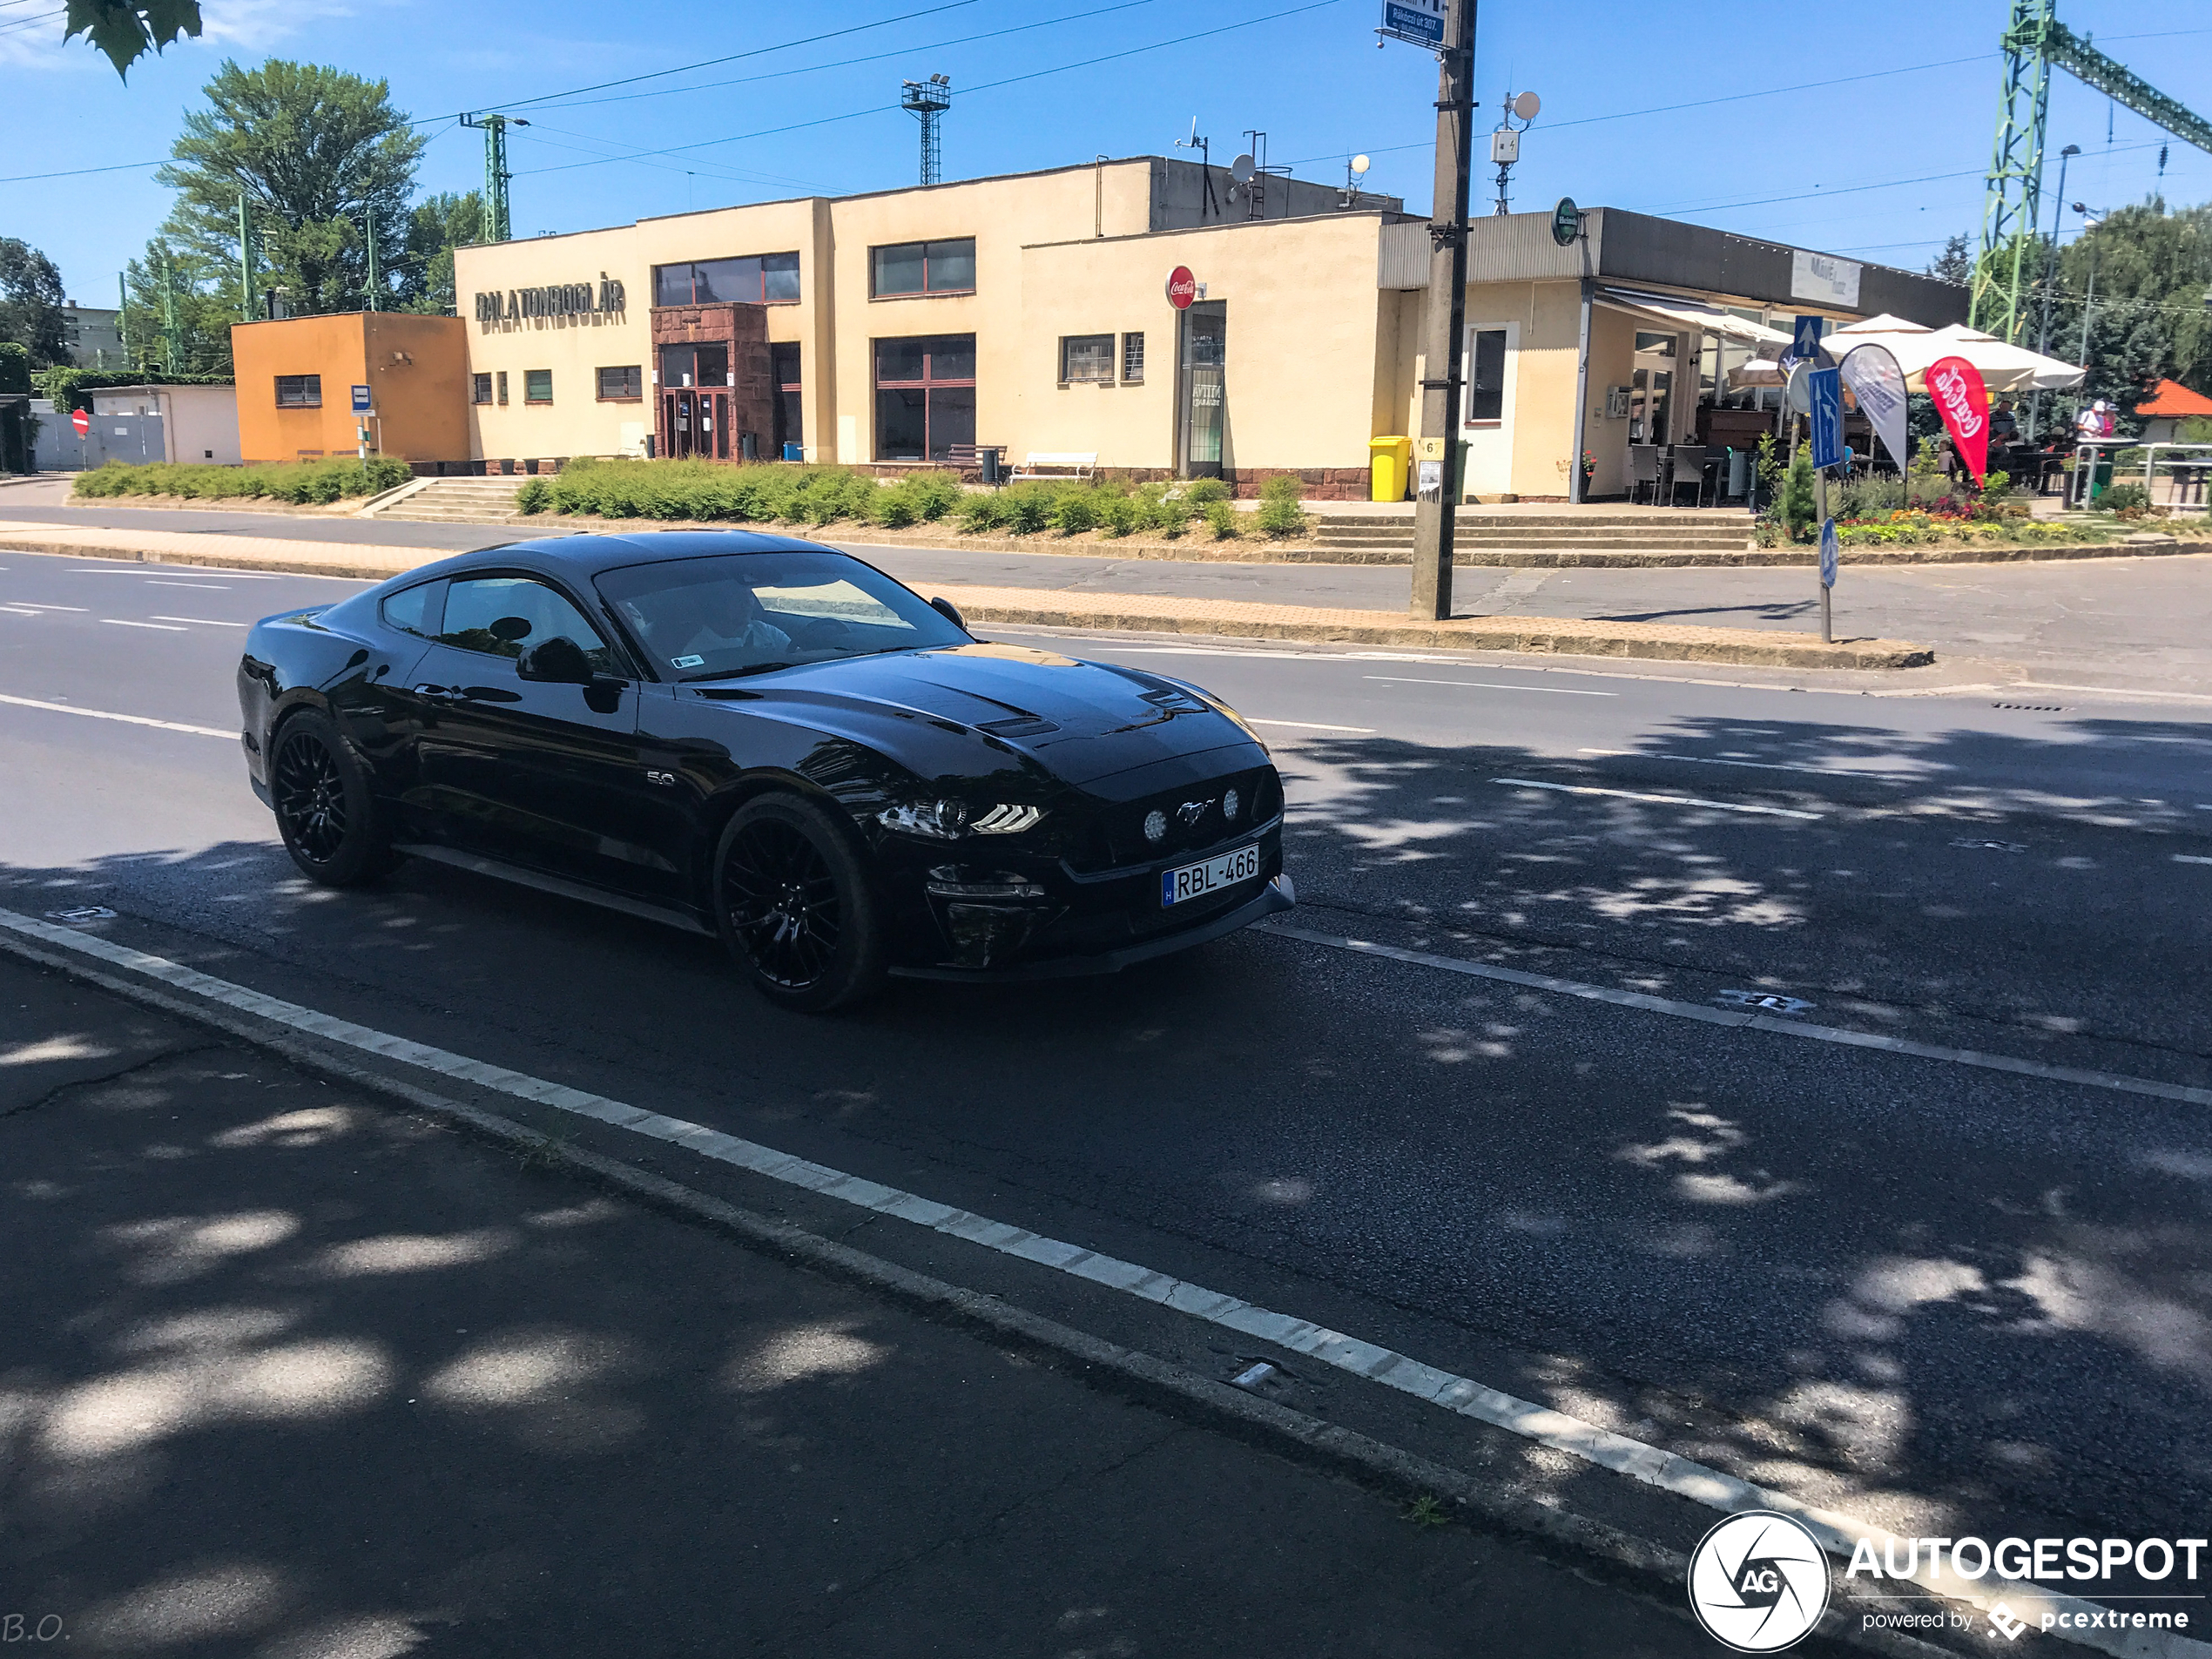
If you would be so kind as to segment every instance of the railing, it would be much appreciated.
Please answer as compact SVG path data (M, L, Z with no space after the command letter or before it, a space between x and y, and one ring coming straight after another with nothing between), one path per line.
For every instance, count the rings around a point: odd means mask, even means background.
M2185 463L2185 471L2168 474L2175 482L2167 503L2169 507L2187 504L2181 500L2193 482L2196 490L2196 504L2212 514L2212 505L2207 502L2206 475L2212 472L2212 455L2206 459ZM2186 450L2212 452L2212 442L2161 442L2142 445L2145 451L2143 481L2146 496L2155 501L2154 482L2160 450Z

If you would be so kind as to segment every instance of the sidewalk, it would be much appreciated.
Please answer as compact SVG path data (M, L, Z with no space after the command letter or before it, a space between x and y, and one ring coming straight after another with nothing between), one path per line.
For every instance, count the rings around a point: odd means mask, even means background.
M0 955L0 1251L10 1264L0 1322L0 1581L11 1609L87 1656L158 1651L187 1659L383 1659L594 1653L861 1656L1020 1655L1703 1656L1714 1650L1686 1617L1541 1558L1516 1540L1416 1524L1387 1501L683 1224L322 1083L250 1047Z
M1642 620L1616 621L1521 616L1490 617L1460 616L1441 623L1410 623L1401 610L1205 596L1073 592L1065 589L936 583L931 587L980 622L1287 639L1429 649L1488 650L1799 668L1891 669L1924 665L1935 660L1928 648L1899 640L1860 639L1824 645L1816 635L1770 628L1736 628ZM18 523L0 524L0 549L380 579L445 556L440 550L409 546L314 542L237 534Z

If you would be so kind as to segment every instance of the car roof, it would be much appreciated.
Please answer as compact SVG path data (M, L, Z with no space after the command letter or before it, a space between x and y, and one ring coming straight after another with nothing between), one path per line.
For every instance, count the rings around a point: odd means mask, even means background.
M795 537L749 531L685 529L618 534L536 537L466 553L408 571L409 578L461 576L488 568L535 570L581 582L612 568L669 560L783 551L837 552L835 549Z

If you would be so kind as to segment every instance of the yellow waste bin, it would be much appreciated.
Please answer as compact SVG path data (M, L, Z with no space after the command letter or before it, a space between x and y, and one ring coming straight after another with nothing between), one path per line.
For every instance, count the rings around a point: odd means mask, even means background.
M1412 440L1406 435L1386 435L1370 438L1371 465L1371 500L1377 502L1399 502L1406 499L1408 472Z

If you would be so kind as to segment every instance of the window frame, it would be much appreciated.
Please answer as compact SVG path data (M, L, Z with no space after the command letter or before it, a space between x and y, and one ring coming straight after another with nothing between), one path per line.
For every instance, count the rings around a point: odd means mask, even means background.
M380 624L394 631L428 642L435 641L442 627L446 577L439 577L428 582L415 583L387 595L378 602L377 614ZM394 621L388 611L395 601L418 592L426 593L423 630L418 630Z
M768 292L769 260L791 260L790 269L797 287L803 272L800 250L790 249L771 253L672 261L651 267L651 289L655 307L691 307L719 303L744 303L772 306L801 304L804 288L788 297L770 297ZM755 262L759 297L754 299L730 298L702 299L698 293L698 269L702 265L741 264L748 260ZM662 273L674 271L680 266L687 273L686 286L690 299L662 300Z
M1119 367L1122 385L1143 385L1145 380L1144 368L1145 336L1143 330L1123 332L1120 337ZM1130 373L1132 361L1135 368L1135 373Z
M1082 384L1096 384L1111 387L1116 383L1116 336L1111 333L1060 336L1058 383L1063 388ZM1072 372L1074 354L1078 347L1096 359L1096 366L1103 368L1104 374L1089 373L1078 374Z
M1503 327L1489 328L1470 327L1467 383L1464 394L1463 425L1469 428L1493 428L1503 427L1507 372L1511 347L1510 331ZM1480 350L1482 340L1494 335L1498 342L1496 362L1496 386L1479 388L1477 382L1480 369ZM1478 391L1487 399L1495 397L1496 413L1478 415L1475 410Z
M524 401L526 406L551 406L554 401L551 368L524 370ZM541 376L544 388L544 396L536 396L533 385Z
M509 370L496 370L496 405L502 407L508 406L509 401Z
M971 235L964 237L944 237L869 246L870 300L900 300L974 294L977 291L974 273L977 238ZM884 291L879 286L880 257L886 253L916 248L921 249L922 285L919 289ZM967 287L934 287L928 278L932 250L940 246L948 248L965 244L971 276Z
M599 366L595 371L596 401L601 402L642 402L644 399L644 368L642 365ZM635 385L636 390L609 393L606 378L610 373L624 376L624 385Z
M494 379L492 372L471 373L471 406L482 407L491 405L493 401Z
M274 376L274 407L280 409L293 408L319 408L322 406L320 373L314 374ZM293 383L298 395L292 401L287 401L286 391L287 382Z
M607 675L636 682L648 678L637 671L631 646L624 631L603 611L594 612L600 601L595 590L591 604L586 604L571 590L541 571L512 569L476 570L462 575L435 579L447 590L437 597L439 633L429 637L428 644L506 663L511 671L521 653L519 649L513 656L455 644L443 635L451 590L455 583L491 581L526 581L549 590L568 604L592 631L605 654Z
M880 376L881 347L910 340L935 341L947 339L967 341L967 355L974 365L976 337L973 333L914 336L881 336L870 340L871 395L873 421L872 447L880 461L883 446L880 395L885 391L921 393L923 399L924 437L921 459L925 463L935 459L929 428L930 395L934 392L967 390L973 394L978 384L973 368L966 377L937 377L933 371L935 353L924 350L922 374L920 379L887 381Z

